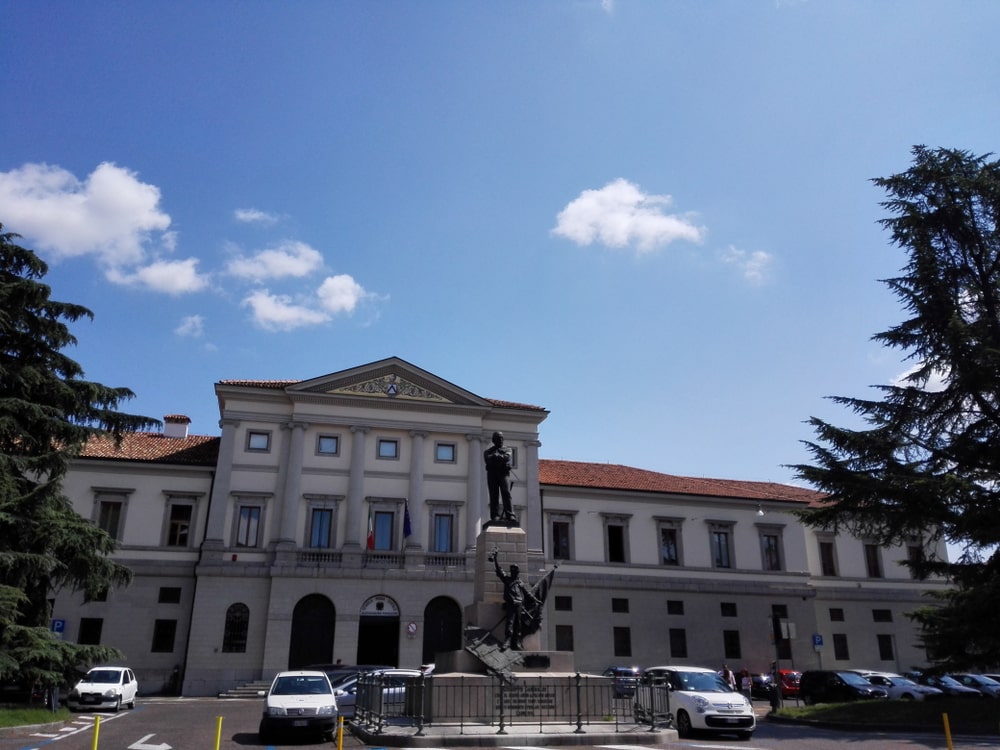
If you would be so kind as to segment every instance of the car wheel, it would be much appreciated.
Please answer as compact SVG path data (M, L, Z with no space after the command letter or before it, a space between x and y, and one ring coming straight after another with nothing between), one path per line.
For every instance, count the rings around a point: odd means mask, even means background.
M908 693L904 693L901 697L902 700L913 700L914 696Z
M259 725L258 732L259 739L262 744L270 744L273 738L271 730L264 721L261 721Z
M676 716L676 724L679 737L684 738L690 737L692 732L692 726L690 718L686 711L680 710Z
M816 701L814 700L813 696L809 695L803 695L802 697L803 703L807 706L814 705Z

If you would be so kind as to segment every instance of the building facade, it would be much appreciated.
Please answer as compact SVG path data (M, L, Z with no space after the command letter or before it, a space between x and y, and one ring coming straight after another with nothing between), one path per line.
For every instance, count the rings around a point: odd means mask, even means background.
M64 486L74 508L120 540L116 557L134 571L133 585L91 602L70 591L56 597L53 612L68 639L117 646L142 678L145 690L207 695L290 668L334 662L416 666L463 645L463 612L472 599L476 540L488 515L483 454L495 430L513 452L513 505L527 536L529 581L558 565L541 632L543 649L573 652L577 670L599 672L611 664L694 664L766 671L776 659L781 667L850 666L900 670L927 661L905 614L923 603L922 593L941 581L914 581L899 563L915 550L880 548L864 540L807 529L793 514L820 498L815 492L780 484L689 478L613 465L539 459L540 427L549 412L538 406L486 399L395 357L305 381L224 381L214 384L220 407L221 436L188 436L186 416L168 415L163 433L131 433L120 445L94 440L74 464Z

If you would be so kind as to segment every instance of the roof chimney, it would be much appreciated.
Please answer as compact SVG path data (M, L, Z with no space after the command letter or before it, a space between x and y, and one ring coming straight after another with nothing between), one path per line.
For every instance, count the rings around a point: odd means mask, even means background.
M164 436L167 438L182 439L188 437L188 426L191 422L190 418L184 415L176 414L169 414L164 417Z

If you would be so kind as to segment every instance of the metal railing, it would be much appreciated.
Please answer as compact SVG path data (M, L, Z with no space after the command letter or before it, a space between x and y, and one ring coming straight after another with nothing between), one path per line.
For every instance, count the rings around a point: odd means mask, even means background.
M388 725L413 727L416 736L422 735L425 728L437 725L457 727L460 733L473 728L496 727L496 734L505 734L509 726L536 726L538 732L584 732L598 725L602 731L634 731L638 725L655 731L673 722L669 707L669 691L666 685L640 685L633 694L620 695L616 690L612 679L587 675L553 676L544 674L518 677L509 681L486 675L422 676L405 678L387 677L373 673L360 676L357 687L354 722L374 734L381 734Z

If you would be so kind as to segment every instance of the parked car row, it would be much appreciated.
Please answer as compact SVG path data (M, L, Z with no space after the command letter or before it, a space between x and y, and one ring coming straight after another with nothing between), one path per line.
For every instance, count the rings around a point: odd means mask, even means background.
M989 697L1000 698L1000 682L986 675L967 673L947 675L930 675L919 672L908 672L904 674L870 670L811 670L803 673L800 683L800 696L806 705L821 703L874 699L925 700L947 696L977 698Z

